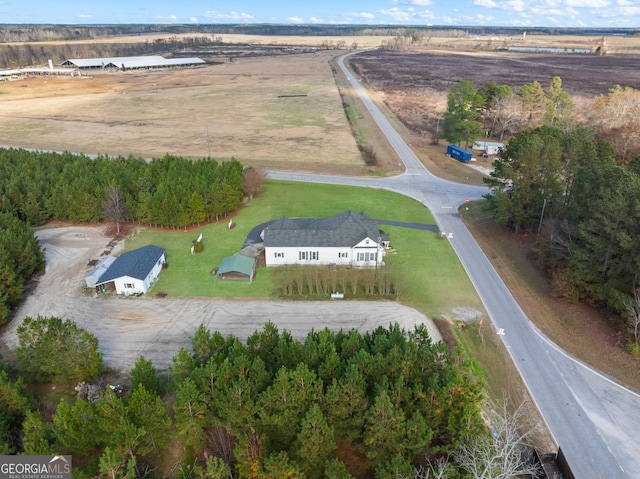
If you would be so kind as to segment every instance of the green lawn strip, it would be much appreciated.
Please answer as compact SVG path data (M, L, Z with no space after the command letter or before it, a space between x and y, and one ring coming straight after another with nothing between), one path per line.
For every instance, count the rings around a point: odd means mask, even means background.
M218 281L210 271L219 265L223 258L239 251L249 231L256 225L282 217L328 217L350 209L358 212L363 211L375 219L435 224L429 211L416 201L388 191L353 187L269 181L262 194L251 201L234 217L235 228L228 230L228 218L188 232L147 229L126 242L126 251L151 243L166 249L168 266L152 289L150 294L161 292L173 296L240 297L268 298L277 296L272 269L260 268L254 281ZM470 282L448 242L440 239L433 232L385 225L380 228L391 235L391 244L398 254L389 254L385 259L390 268L395 269L400 287L400 300L431 316L446 314L455 306L466 306L481 308L481 304ZM190 253L191 244L201 232L203 236L204 251L196 256Z

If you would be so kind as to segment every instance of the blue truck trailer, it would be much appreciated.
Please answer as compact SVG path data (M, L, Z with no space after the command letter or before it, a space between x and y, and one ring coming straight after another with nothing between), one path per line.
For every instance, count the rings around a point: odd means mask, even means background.
M448 145L447 150L447 155L458 160L462 162L472 162L473 156L471 152L455 145Z

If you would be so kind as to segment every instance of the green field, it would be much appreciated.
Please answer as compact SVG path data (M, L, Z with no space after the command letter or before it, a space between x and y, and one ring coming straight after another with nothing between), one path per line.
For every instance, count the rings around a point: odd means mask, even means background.
M391 192L364 188L269 181L264 192L252 200L233 217L236 228L227 229L228 218L190 231L160 231L144 227L126 242L126 251L152 243L166 249L168 266L152 289L150 294L161 292L173 296L260 298L278 297L271 269L260 268L253 283L242 281L218 281L210 271L219 265L222 259L237 252L242 246L248 233L254 226L283 216L294 217L328 217L350 209L358 212L363 211L375 219L435 224L430 212L418 202ZM470 307L481 310L481 303L450 245L433 232L382 225L383 230L391 235L391 243L398 253L386 255L385 262L395 270L400 290L400 301L416 308L432 317L447 314L455 307ZM190 253L191 244L201 232L203 236L204 251L196 256Z

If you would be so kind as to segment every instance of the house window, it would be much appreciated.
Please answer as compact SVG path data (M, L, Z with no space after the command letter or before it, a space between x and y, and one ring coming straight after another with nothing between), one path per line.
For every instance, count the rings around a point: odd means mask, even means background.
M338 254L338 258L346 258L348 257L348 253L346 252L339 252Z
M310 252L310 260L318 260L319 258L319 254L316 250L316 252Z
M377 259L377 253L371 252L363 252L365 253L360 252L359 254L358 252L358 262L363 262L376 261Z
M299 254L299 260L304 261L308 260L312 260L317 261L319 258L319 252L315 251L310 251L312 252L306 251L300 251Z
M299 254L299 260L306 260L307 258L307 252L303 251L300 251Z
M124 288L127 289L133 289L134 287L135 286L131 283L124 283Z
M275 258L284 258L284 253L282 252L275 252L274 254Z

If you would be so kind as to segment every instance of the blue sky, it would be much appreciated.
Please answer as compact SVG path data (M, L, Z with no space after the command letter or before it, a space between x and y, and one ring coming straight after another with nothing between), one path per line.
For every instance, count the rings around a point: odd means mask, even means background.
M564 27L640 27L640 0L342 0L235 0L231 1L201 0L176 1L154 0L0 0L0 23L112 24L117 23L262 23L295 24L359 24L424 25L465 25L522 27L533 26Z

